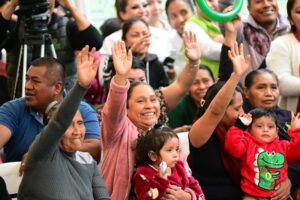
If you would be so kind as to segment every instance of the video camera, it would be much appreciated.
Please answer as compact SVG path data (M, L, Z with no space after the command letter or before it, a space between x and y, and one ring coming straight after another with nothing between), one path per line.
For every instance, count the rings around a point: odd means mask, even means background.
M15 13L18 15L17 27L17 34L21 44L16 75L16 81L14 84L13 96L15 99L18 86L18 82L21 82L22 96L25 96L25 90L26 74L27 68L32 60L39 57L44 57L46 50L50 50L45 46L50 44L50 49L53 57L57 58L54 47L51 40L51 34L48 33L48 23L50 15L48 8L50 7L50 3L46 0L19 0L19 4L18 8ZM19 80L19 75L23 78Z
M20 22L24 28L24 31L29 34L36 33L46 33L48 30L48 25L49 13L48 8L50 7L50 3L45 0L20 0L19 3L19 8L16 12L19 18Z

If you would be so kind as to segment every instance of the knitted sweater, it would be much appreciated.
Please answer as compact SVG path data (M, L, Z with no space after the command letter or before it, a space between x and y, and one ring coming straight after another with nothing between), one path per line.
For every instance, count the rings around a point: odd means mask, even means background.
M30 148L24 171L24 176L21 183L18 194L18 199L22 200L31 199L29 200L41 199L45 200L49 199L54 200L82 200L105 199L110 199L99 174L97 164L88 153L78 152L65 152L58 147L58 143L68 128L74 116L78 109L79 104L86 91L86 89L77 84L76 84L64 100L54 117L35 139Z
M101 168L101 175L107 188L112 200L128 200L135 162L135 150L136 140L139 134L137 128L127 116L127 110L126 106L127 100L127 91L129 88L129 81L124 85L118 85L115 81L113 76L110 85L110 89L107 100L104 106L102 113L101 142L103 152L103 156ZM186 156L183 151L180 150L180 159L184 164L187 171L191 172L186 161Z
M287 32L289 28L289 26L280 14L277 19L277 23L276 27L274 31L270 36L265 29L258 24L256 22L250 14L248 19L243 22L241 27L238 31L238 43L243 43L244 47L244 55L250 54L251 58L250 68L249 66L247 73L245 73L240 82L244 85L244 81L247 74L252 71L256 70L260 68L265 68L265 59L270 49L271 42L277 37ZM233 65L231 61L228 56L228 52L229 48L223 45L221 53L219 72L220 80L226 81L230 76L233 69Z
M241 183L242 190L248 194L257 197L271 197L275 191L275 187L287 178L287 171L288 163L296 162L300 157L300 141L299 128L295 129L289 129L289 134L292 138L290 142L285 140L279 140L276 138L272 143L264 143L253 137L251 134L233 126L228 130L225 142L225 149L232 155L240 160L242 168L241 169L242 178Z
M237 34L242 34L237 37L242 38L242 41L238 41L243 43L244 45L244 51L245 55L250 54L251 56L251 61L249 71L252 71L258 69L259 67L263 62L269 50L272 39L273 40L277 37L285 33L289 30L289 26L286 22L283 16L279 15L277 19L277 23L276 27L274 31L270 36L265 29L257 23L251 15L249 15L247 20L243 21L243 23L241 27L242 31Z
M272 42L269 54L268 54L266 59L267 67L271 70L278 76L279 82L279 87L281 96L279 104L281 108L293 111L294 112L296 111L298 100L299 95L300 97L300 89L299 91L300 83L299 71L300 63L300 44L295 37L294 34L290 33L283 36L279 37Z
M201 188L197 180L187 174L184 165L181 161L178 161L172 170L172 174L166 179L161 178L158 174L157 169L150 165L143 165L138 167L133 179L133 182L137 200L141 200L154 199L158 200L162 199L167 189L170 185L174 185L181 188L182 190L187 191L191 190L194 191L195 196L193 196L193 199L201 200L205 200L205 197ZM157 198L154 196L157 195Z

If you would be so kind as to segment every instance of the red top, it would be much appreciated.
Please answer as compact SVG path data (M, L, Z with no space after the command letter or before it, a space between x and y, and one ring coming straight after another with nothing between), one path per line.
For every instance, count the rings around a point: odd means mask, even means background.
M0 62L0 76L6 77L7 76L6 71L6 65L1 59Z
M268 144L257 140L249 132L244 132L240 129L234 126L228 130L225 142L225 149L232 155L240 160L241 166L241 172L242 178L241 183L241 187L244 192L255 197L271 197L275 191L274 187L283 181L287 178L287 171L288 163L297 161L300 157L300 128L294 129L289 129L289 134L291 137L291 141L281 140L277 138L271 143Z
M295 38L299 41L297 42L300 42L300 36L295 34L294 33Z
M137 200L142 200L153 199L160 200L163 196L165 192L169 185L173 185L177 186L186 191L190 193L189 190L192 190L195 195L192 199L205 200L205 198L201 188L198 182L191 175L189 178L182 162L178 161L174 168L172 168L172 175L168 176L168 180L162 178L158 175L158 171L154 168L149 165L145 165L138 167L133 179L133 184L135 191Z

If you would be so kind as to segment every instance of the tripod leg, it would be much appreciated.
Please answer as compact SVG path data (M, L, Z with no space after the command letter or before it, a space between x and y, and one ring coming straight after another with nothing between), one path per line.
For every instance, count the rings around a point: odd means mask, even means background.
M27 64L27 55L28 57L27 52L28 52L27 45L27 44L24 44L23 65L22 81L22 97L26 96L25 95L25 86L26 80Z
M41 58L45 56L45 45L44 42L41 46L40 52L40 56Z
M17 98L16 97L17 90L17 86L19 81L19 75L21 63L23 53L23 49L24 47L22 44L21 46L19 55L18 62L16 75L15 82L13 92L13 99Z
M52 56L55 58L57 58L57 55L53 44L52 42L50 46L51 48Z

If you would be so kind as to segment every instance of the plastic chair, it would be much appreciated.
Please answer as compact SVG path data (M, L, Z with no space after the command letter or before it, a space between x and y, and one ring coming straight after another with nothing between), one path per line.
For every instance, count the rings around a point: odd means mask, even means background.
M189 155L189 145L188 132L180 132L182 133L177 133L177 135L178 135L181 146L183 146L184 153L187 155Z
M12 198L12 199L16 199L20 183L21 183L22 177L19 177L19 169L21 162L11 162L7 163L4 163L0 164L0 175L5 181L7 188L8 192Z

